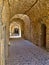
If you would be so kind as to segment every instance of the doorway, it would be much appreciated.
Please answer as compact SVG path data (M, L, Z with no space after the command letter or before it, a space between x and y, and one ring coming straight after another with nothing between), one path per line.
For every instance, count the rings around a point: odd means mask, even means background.
M15 22L14 22L10 24L10 38L21 38L21 25Z
M46 26L47 25L43 24L41 26L41 35L42 33L41 37L41 41L42 47L46 48Z
M14 34L17 36L19 36L19 28L14 28Z

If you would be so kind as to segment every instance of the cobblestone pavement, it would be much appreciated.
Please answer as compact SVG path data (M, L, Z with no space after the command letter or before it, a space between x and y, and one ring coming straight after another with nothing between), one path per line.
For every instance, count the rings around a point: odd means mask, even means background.
M7 60L6 61L6 65L49 65L49 53L45 51L39 47L36 46L32 43L26 40L20 39L18 40L16 40L10 41L11 44L9 48L9 56Z

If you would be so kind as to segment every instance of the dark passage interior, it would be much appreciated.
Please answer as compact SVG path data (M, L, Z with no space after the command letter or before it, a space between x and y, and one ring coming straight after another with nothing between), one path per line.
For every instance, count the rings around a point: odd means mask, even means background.
M42 32L41 30L42 34L42 39L41 37L42 41L41 39L42 43L42 45L45 49L46 47L46 25L44 24L42 24L41 28Z
M19 35L19 30L20 29L16 28L14 29L14 33Z

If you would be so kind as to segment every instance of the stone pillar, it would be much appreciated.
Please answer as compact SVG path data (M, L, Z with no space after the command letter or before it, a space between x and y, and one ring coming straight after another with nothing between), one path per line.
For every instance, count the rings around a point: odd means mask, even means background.
M5 65L5 61L4 50L4 42L3 33L3 29L2 24L3 26L2 21L2 12L3 4L3 0L0 0L0 65Z
M4 3L4 5L2 13L2 21L4 25L5 23L6 28L5 32L6 30L6 59L8 55L8 49L9 37L9 26L10 14L10 10L8 2L8 0L5 0Z

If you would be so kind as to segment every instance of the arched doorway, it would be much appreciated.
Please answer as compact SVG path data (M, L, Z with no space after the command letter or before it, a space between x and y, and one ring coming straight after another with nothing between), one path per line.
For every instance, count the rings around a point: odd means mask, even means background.
M24 37L26 40L30 40L31 38L31 32L30 27L31 29L30 23L31 21L28 15L22 14L17 14L13 16L10 20L10 22L14 19L19 19L23 21L25 25L24 26L24 31L25 29L24 33L23 31Z
M42 47L46 48L46 25L45 24L41 24L41 41Z
M21 28L20 24L16 23L17 22L12 22L10 25L10 38L20 38L21 36Z

